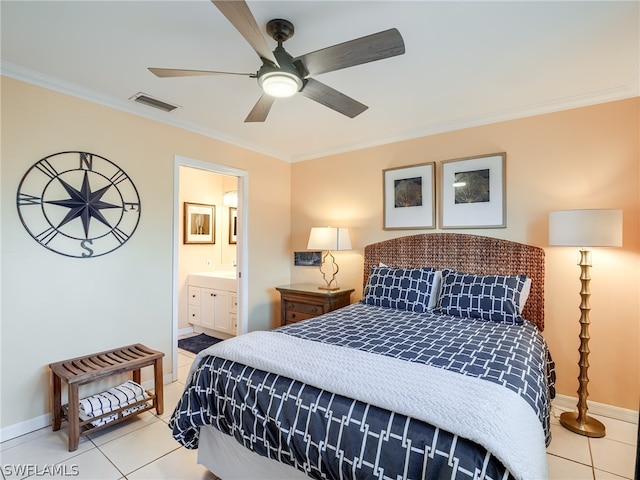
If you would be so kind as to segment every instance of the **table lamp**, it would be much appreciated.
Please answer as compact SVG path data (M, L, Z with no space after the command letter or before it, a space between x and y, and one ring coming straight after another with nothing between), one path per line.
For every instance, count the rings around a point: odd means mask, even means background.
M335 258L331 252L333 250L350 250L351 246L348 229L339 227L312 227L310 234L307 249L327 251L323 258L320 266L320 270L326 285L322 285L317 288L324 290L339 290L335 276L339 272L339 267L335 261ZM330 280L326 279L329 272L329 268L332 275ZM330 262L326 260L330 256Z

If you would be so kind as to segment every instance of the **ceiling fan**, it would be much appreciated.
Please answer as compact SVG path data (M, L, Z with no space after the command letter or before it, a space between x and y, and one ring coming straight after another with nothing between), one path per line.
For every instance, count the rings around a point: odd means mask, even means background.
M286 97L299 93L348 117L353 118L366 110L367 106L316 80L312 76L403 54L405 51L403 39L397 29L390 29L322 49L294 58L281 45L294 35L294 26L290 21L275 18L267 23L267 31L277 42L277 48L272 52L269 48L246 2L242 0L212 0L212 2L248 42L261 59L262 65L256 73L242 73L215 71L156 68L148 69L158 77L179 77L209 75L238 75L256 78L264 92L245 120L245 122L261 122L265 121L276 97Z

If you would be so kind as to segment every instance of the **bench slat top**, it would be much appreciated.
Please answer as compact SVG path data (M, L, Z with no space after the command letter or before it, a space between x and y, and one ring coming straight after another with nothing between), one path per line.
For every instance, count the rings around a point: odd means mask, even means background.
M77 383L89 378L93 378L104 375L120 370L129 370L149 365L158 359L164 357L163 352L153 350L141 344L135 344L75 358L49 364L54 374L70 383Z

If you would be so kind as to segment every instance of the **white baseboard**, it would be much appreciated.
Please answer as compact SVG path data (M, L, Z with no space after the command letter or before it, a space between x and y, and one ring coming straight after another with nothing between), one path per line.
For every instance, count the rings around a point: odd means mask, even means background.
M186 327L188 328L179 329L177 332L177 336L188 335L194 332L194 331L193 327Z
M49 413L0 429L0 443L40 429L47 427L51 425L51 414Z
M52 425L51 414L47 413L37 417L5 427L0 429L0 443L35 431ZM143 387L148 390L154 388L154 383L153 379L142 382ZM166 385L173 381L171 372L163 375L163 384Z
M639 412L632 410L596 402L588 401L588 412L592 414L610 418L635 424L638 424L638 416ZM557 394L552 404L559 409L567 411L577 411L576 407L578 400L578 398Z

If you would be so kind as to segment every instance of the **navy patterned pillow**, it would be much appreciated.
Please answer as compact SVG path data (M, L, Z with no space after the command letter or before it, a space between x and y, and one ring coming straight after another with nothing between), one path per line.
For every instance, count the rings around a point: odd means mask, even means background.
M529 277L525 275L504 276L498 275L478 275L459 272L445 268L442 272L442 282L441 291L437 306L438 311L445 314L461 317L477 318L510 324L522 324L523 320L520 314L521 295Z
M435 274L435 268L395 268L383 266L373 266L365 288L363 301L366 304L416 312L424 312L429 310L430 297L432 292Z

